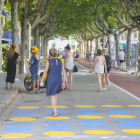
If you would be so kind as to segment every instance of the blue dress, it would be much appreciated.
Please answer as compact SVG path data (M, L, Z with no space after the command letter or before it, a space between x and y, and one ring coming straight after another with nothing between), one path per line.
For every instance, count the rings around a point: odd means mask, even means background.
M49 72L47 80L46 95L47 96L51 96L57 94L59 94L62 90L62 77L61 73L62 69L62 63L60 59L55 59L55 61L54 58L50 59L48 60L49 64L49 69L52 63L52 66Z

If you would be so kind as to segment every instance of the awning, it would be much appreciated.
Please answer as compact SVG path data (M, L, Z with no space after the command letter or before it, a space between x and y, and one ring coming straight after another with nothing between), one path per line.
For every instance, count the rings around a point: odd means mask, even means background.
M2 8L2 15L6 17L8 17L4 10Z

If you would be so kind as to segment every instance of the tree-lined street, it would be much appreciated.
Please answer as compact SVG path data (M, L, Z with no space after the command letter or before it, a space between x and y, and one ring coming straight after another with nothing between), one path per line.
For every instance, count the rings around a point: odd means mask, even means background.
M63 90L58 96L58 117L50 117L52 111L50 99L45 97L45 90L41 90L40 94L33 95L29 95L27 91L25 91L17 96L16 100L7 108L1 117L0 125L1 127L0 134L2 139L7 138L16 137L20 140L22 136L23 137L28 140L33 139L41 140L42 139L68 139L66 140L76 139L80 140L85 139L104 139L102 138L111 139L117 139L115 140L124 139L139 139L139 126L140 128L139 111L140 105L138 100L132 97L125 92L119 89L112 85L110 90L98 93L96 91L98 87L96 78L94 74L87 74L87 69L82 67L77 64L79 72L74 75L73 91ZM61 131L65 131L62 134ZM23 134L17 134L21 132Z

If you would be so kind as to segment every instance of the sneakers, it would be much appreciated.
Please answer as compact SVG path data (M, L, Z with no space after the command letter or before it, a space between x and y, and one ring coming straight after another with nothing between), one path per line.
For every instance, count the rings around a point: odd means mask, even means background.
M106 88L102 88L102 91L106 91Z
M108 85L108 90L110 90L110 86L112 85Z

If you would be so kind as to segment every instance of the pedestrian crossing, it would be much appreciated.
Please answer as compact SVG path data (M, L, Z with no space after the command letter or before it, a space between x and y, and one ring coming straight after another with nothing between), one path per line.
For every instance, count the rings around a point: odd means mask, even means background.
M73 106L73 110L75 110L74 116L75 114L80 124L76 126L77 129L82 127L82 132L83 134L94 135L111 135L116 134L115 129L111 129L107 122L107 117L112 119L112 123L114 123L116 127L121 128L120 130L124 133L136 134L140 134L140 124L140 119L135 119L135 115L130 113L125 111L127 110L120 105L101 105L101 109L102 107L105 112L106 110L106 118L104 118L95 106L89 105L77 105ZM36 106L23 106L21 107L17 107L17 109L13 111L13 114L11 114L11 117L6 125L9 128L4 128L3 127L2 132L7 132L6 134L1 132L0 137L7 138L25 138L34 136L35 135L29 133L34 129L35 124L36 126L37 118L37 114L40 108ZM43 118L44 120L42 126L42 137L43 135L52 136L65 136L76 135L75 129L70 125L70 124L74 123L70 115L70 111L68 106L57 106L58 116L56 117L51 116L53 110L52 106L46 106L45 113L44 112L45 117ZM135 111L136 111L137 115L139 115L140 105L128 105L129 108Z

